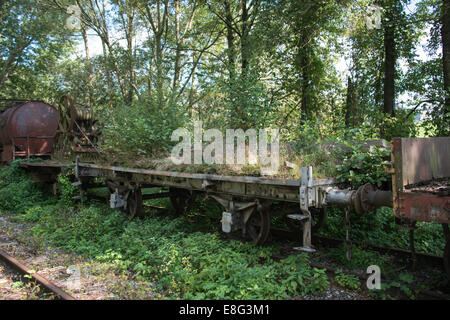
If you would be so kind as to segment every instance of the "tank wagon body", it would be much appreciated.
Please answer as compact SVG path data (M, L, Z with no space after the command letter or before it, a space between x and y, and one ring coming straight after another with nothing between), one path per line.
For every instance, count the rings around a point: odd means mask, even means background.
M0 139L1 161L6 162L11 161L17 158L44 157L68 158L77 153L87 153L98 152L95 148L95 144L101 133L90 107L83 106L77 107L70 95L66 94L61 97L56 107L41 101L17 100L0 100Z
M2 149L2 161L9 161L13 160L17 157L45 156L50 154L53 148L58 127L58 111L52 106L46 103L39 101L32 101L15 100L7 102L6 109L0 114L0 141Z

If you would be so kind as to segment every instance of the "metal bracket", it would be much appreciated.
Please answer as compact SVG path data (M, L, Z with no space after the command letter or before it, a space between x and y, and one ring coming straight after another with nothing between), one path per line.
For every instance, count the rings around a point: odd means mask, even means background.
M237 201L231 198L229 199L225 198L215 195L209 195L209 197L219 202L226 211L223 212L221 221L222 225L222 230L227 233L233 231L237 230L242 229L244 235L246 231L246 224L251 215L258 206L258 200L245 202Z
M75 171L75 176L78 180L79 178L79 165L80 159L79 155L76 156Z
M303 233L303 243L302 247L295 247L292 249L306 252L316 252L311 246L311 227L312 221L311 214L309 210L309 206L313 204L313 189L312 166L308 167L301 167L301 184L299 192L300 200L300 209L304 216L306 216L302 219Z
M123 196L120 194L119 193L117 188L114 193L111 194L110 199L110 208L114 209L119 208L126 208L127 204L127 199L129 191L127 194Z

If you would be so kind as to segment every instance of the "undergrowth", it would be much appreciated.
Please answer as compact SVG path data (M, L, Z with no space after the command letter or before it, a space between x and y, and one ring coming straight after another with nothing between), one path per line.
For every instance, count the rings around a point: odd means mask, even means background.
M29 235L33 242L45 247L49 244L86 257L111 267L119 274L129 273L137 280L151 284L162 298L177 299L285 299L293 296L318 293L328 287L329 281L325 271L311 267L308 263L309 256L305 254L292 255L280 261L272 257L281 253L277 244L264 247L221 238L217 213L212 204L202 201L197 203L193 211L177 218L172 213L161 214L154 210L146 218L131 220L120 211L111 209L105 204L94 201L76 206L72 205L71 198L75 191L67 177L58 177L61 187L61 200L49 195L49 186L33 183L30 178L15 162L10 167L0 168L0 211L8 213L16 213L15 220L28 223L32 226ZM407 247L407 234L397 229L390 209L380 209L378 214L352 218L352 239L378 244ZM355 247L352 251L352 261L346 262L343 248L331 249L330 256L343 266L366 269L368 265L375 264L380 266L385 274L389 272L390 261L386 257ZM424 224L416 236L416 246L418 250L435 253L442 249L442 231L432 224ZM329 210L329 218L323 233L338 237L344 237L343 214L337 210ZM352 289L356 288L356 280L341 275L336 281L342 286Z
M322 270L310 267L307 254L292 255L280 261L273 261L272 256L281 252L277 245L263 247L237 241L221 239L219 232L200 233L202 226L191 222L198 217L192 214L179 217L171 215L161 216L154 213L142 219L131 220L118 210L112 210L104 204L95 201L76 207L69 205L68 200L72 190L64 177L60 177L63 198L59 200L42 197L42 193L31 194L30 202L26 205L15 202L9 206L15 212L20 214L13 220L32 224L30 235L37 244L44 247L49 244L109 265L119 274L128 273L133 275L136 280L150 282L163 298L178 299L285 299L295 295L314 294L326 288L329 283L326 273ZM26 192L39 191L38 187L28 180L25 176L18 175L17 185L28 183L21 196ZM1 192L8 192L16 184L16 180L9 180L9 186L3 185ZM13 169L9 168L2 171L4 178Z
M369 212L362 216L351 215L351 223L350 236L351 240L367 244L408 249L409 249L409 231L396 224L392 208L382 207L375 211ZM445 244L445 241L442 226L438 223L431 223L417 222L417 228L414 232L414 239L415 249L419 252L424 252L438 255L442 255ZM323 235L338 238L345 239L344 218L345 214L342 208L329 208L327 211L327 222L320 232Z

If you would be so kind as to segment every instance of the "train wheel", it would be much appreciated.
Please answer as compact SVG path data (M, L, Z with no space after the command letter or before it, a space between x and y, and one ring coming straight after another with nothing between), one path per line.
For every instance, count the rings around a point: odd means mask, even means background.
M255 245L260 245L264 244L268 237L270 230L270 214L268 210L255 210L252 214L247 222L246 228L246 232L250 237Z
M128 197L127 202L127 206L126 211L127 215L131 218L137 217L141 217L143 213L142 193L140 188L136 188L135 190L131 191Z
M106 184L110 195L114 193L117 188L119 194L124 198L128 192L127 204L126 208L121 208L120 210L126 213L130 218L139 217L143 215L143 204L142 193L141 188L137 187L133 190L129 190L127 186L119 183L115 183L111 181L107 181Z
M176 215L180 215L184 214L185 211L189 211L192 207L195 201L195 194L188 190L175 188L170 188L169 190L171 203L175 211Z

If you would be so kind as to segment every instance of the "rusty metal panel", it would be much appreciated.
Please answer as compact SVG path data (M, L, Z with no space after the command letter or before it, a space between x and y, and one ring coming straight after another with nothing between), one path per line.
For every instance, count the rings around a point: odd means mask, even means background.
M401 204L395 215L400 218L404 218L416 221L431 222L446 223L450 223L450 197L445 197L439 196L429 193L422 193L406 192L400 194L399 197Z
M435 138L401 138L401 167L402 175L401 180L403 186L414 184L420 182L432 180L441 178L450 177L450 137L439 137ZM395 167L395 171L400 168Z

